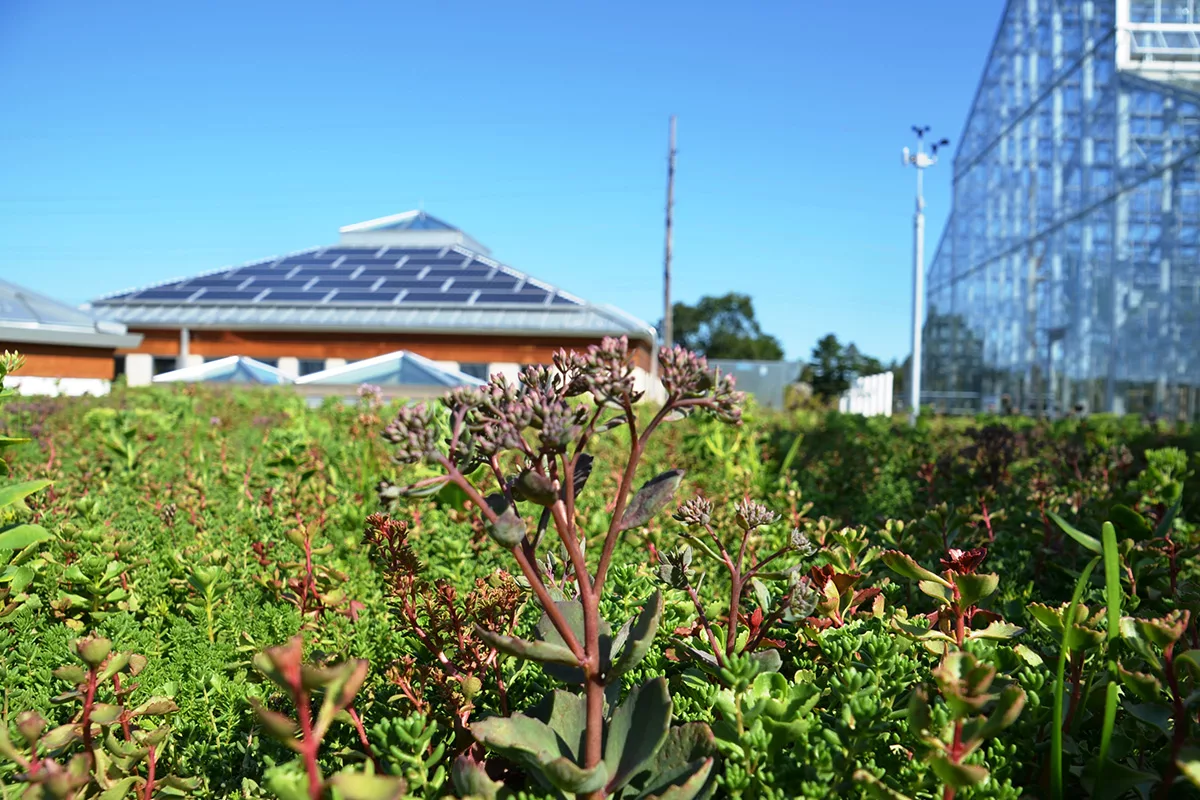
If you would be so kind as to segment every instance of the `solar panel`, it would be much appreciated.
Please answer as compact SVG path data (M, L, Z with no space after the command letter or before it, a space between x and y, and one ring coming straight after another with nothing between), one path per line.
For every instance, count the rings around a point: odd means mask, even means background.
M310 289L344 288L357 289L367 289L373 284L373 280L358 280L352 279L347 276L341 276L339 277L319 278L316 284Z
M372 259L381 248L332 248L325 250L324 256Z
M327 262L331 262L337 259L337 256L329 255L318 255L311 252L306 254L298 254L284 258L278 263L285 264L316 263Z
M338 272L343 272L348 275L352 272L357 272L362 275L371 274L378 276L381 275L389 275L396 270L396 265L389 261L379 261L372 264L343 264L338 268Z
M312 265L300 266L296 274L297 277L301 276L309 278L324 276L341 276L350 274L353 270L348 270L340 268L333 268L328 265L322 265L318 266Z
M312 278L302 278L298 280L280 277L278 278L254 278L246 288L261 291L265 289L303 289L305 284L312 280Z
M442 281L433 282L429 282L418 280L412 277L405 278L387 278L380 286L381 289L399 289L403 288L416 289L439 289Z
M226 274L236 277L266 276L277 275L281 276L287 273L291 267L281 269L270 265L253 265L239 268Z
M300 302L315 303L320 301L329 290L305 291L291 291L285 290L271 289L259 302Z
M140 292L132 299L141 300L185 300L199 290L186 288L182 289L166 287L149 289Z
M545 302L548 295L544 292L533 293L517 292L504 293L500 292L481 292L474 301L478 304L485 303L502 303L541 304Z
M434 291L422 289L411 290L401 298L401 303L416 303L420 302L437 303L465 303L471 296L472 292Z
M444 281L451 278L469 277L468 275L464 275L464 271L460 270L449 270L437 268L430 270L424 274L424 279L432 281Z
M570 298L565 297L561 295L555 295L552 301L552 305L579 305L579 302Z
M381 291L377 292L340 290L329 300L332 302L386 304L392 302L400 292L396 291Z
M251 301L262 291L261 288L257 289L235 290L222 290L209 288L196 298L197 301L228 301L247 302Z
M205 287L233 287L245 280L245 276L231 276L227 273L222 273L218 275L196 277L187 281L186 286Z

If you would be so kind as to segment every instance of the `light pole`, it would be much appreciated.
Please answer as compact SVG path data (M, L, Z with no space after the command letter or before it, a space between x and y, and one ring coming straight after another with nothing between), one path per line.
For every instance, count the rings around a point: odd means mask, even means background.
M910 400L910 424L915 424L919 413L922 352L922 327L924 308L924 226L923 171L937 162L937 149L950 143L945 139L932 143L928 154L924 149L924 137L930 130L930 126L913 126L912 130L917 135L917 149L912 153L906 146L902 151L902 164L916 168L917 183L914 222L913 290L912 317L912 353L909 378Z

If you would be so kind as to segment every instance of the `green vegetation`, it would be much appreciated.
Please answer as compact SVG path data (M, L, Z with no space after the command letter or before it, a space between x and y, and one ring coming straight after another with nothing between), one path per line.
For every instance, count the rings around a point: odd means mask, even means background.
M313 410L288 392L183 387L120 391L105 399L0 399L0 673L5 691L0 740L0 796L35 798L279 797L284 798L826 798L1195 797L1200 788L1200 469L1200 430L1108 418L1038 422L1013 418L905 423L819 413L769 414L747 406L697 359L677 350L663 363L670 396L664 407L638 405L622 342L611 342L524 378L422 407L329 404Z

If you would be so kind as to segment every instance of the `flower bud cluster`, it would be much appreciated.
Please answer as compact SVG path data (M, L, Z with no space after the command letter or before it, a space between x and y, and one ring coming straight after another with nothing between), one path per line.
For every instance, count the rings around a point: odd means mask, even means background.
M814 611L820 599L820 594L810 577L793 573L785 601L787 609L786 617L792 621L809 617Z
M385 440L396 446L393 452L393 460L402 464L417 464L436 451L438 443L438 427L435 410L422 403L401 408L392 422L384 429L383 436Z
M588 407L570 402L570 398L590 392L597 403L624 406L637 401L642 395L634 390L634 370L627 338L609 338L581 353L560 351L553 357L553 366L533 366L523 369L516 383L496 374L483 388L465 387L452 390L444 400L457 434L448 444L450 459L465 470L507 451L518 450L530 456L563 452L581 437L591 415ZM733 390L733 379L708 372L706 360L679 348L663 351L664 382L677 400L705 398L704 406L727 422L739 422L742 394ZM398 463L417 463L441 446L444 433L433 410L422 406L403 408L383 433L386 440L398 446L394 457ZM364 397L375 396L373 391L364 386ZM527 432L532 430L536 438L526 439Z
M689 526L705 525L710 522L713 506L712 502L702 497L698 496L681 504L674 515L675 519Z
M709 398L705 405L721 420L736 425L741 419L741 406L744 401L744 393L736 391L734 377L710 370L706 358L677 345L672 348L661 348L659 354L660 378L668 395L683 399Z
M771 523L777 518L777 514L771 511L764 505L746 498L735 505L735 517L738 525L744 530L749 531Z

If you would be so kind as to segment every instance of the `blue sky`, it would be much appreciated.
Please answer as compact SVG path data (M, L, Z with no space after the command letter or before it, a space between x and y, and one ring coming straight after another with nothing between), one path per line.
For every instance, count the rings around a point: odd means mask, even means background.
M818 337L830 331L885 359L908 353L913 172L900 167L899 149L911 143L910 124L923 123L955 141L960 134L1003 6L1002 0L929 0L925 2L586 3L338 2L72 3L6 0L0 14L0 276L75 304L124 288L335 241L338 226L418 206L456 224L490 247L496 258L593 301L613 303L653 323L660 316L667 115L679 115L674 286L679 301L734 290L752 295L763 327L780 338L791 358L805 358ZM930 256L947 211L951 170L946 162L927 174Z

